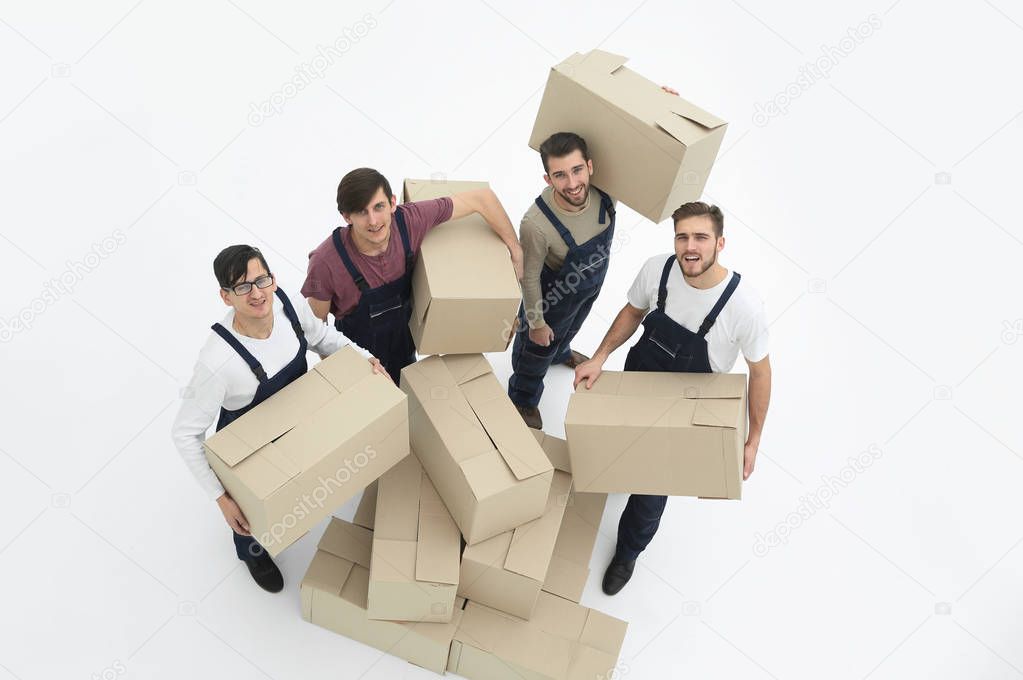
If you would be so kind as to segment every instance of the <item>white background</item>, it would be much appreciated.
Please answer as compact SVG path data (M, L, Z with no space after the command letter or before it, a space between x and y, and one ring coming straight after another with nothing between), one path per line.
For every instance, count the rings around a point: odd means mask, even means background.
M760 290L770 315L774 392L761 452L741 503L672 499L661 530L625 591L609 599L598 589L625 496L611 497L583 603L631 622L620 660L625 678L1016 678L1023 675L1021 435L1016 395L1021 353L1019 153L1023 139L1023 91L1016 84L1023 47L1023 9L1008 1L941 3L912 0L822 4L630 2L600 9L588 2L336 3L127 1L99 3L4 3L0 8L0 140L3 414L0 463L1 678L420 678L430 673L303 622L297 590L322 526L282 555L286 592L272 597L258 590L234 554L223 518L181 465L167 432L208 325L223 313L210 265L219 248L244 241L262 247L286 291L298 291L307 254L336 225L335 192L340 175L359 165L379 167L397 187L405 176L490 180L515 223L542 186L540 159L526 144L548 69L567 55L599 46L630 58L629 66L731 122L705 196L725 209L727 246L721 258ZM621 209L619 233L625 241L576 348L590 353L614 316L641 261L671 248L670 229ZM368 14L373 24L324 73L262 122L250 112ZM800 88L783 114L754 125L754 111L796 82L803 66L828 52L832 75ZM549 430L559 435L571 373L555 367L542 408ZM846 480L826 507L798 517L800 505L845 471ZM872 14L881 24L845 53L829 51ZM84 269L74 265L119 231L124 240ZM881 453L869 468L851 474L848 459L874 446ZM785 543L769 549L757 542L791 521ZM73 289L45 299L49 280L73 279ZM509 373L508 354L490 356L502 381Z

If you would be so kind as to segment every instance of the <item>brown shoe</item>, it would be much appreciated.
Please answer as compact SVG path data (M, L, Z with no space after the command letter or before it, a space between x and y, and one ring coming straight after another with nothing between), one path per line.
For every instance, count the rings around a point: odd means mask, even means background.
M516 405L516 408L522 417L526 425L531 428L540 430L542 427L542 419L539 411L537 407L520 406Z
M562 364L574 370L579 365L589 360L591 358L574 350L570 350L570 357Z

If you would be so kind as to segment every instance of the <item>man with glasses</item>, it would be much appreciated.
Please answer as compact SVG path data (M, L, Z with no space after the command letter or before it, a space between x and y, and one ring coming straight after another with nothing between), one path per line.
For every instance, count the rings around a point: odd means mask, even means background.
M337 207L347 226L340 226L310 254L306 281L301 290L317 317L326 321L328 312L334 315L336 327L379 359L395 382L399 382L401 369L415 361L416 349L408 325L411 315L411 270L424 237L436 225L474 213L480 214L508 248L517 279L522 280L522 250L507 214L493 191L489 188L462 192L449 197L398 204L387 179L373 168L360 168L345 174L338 186Z
M279 592L283 587L283 577L270 556L252 537L244 514L221 484L205 458L202 445L207 431L216 421L216 430L221 429L308 371L305 352L310 349L324 358L350 342L347 338L315 317L303 299L295 306L277 284L261 252L247 244L225 248L214 260L214 273L220 286L220 297L230 309L221 322L215 324L200 353L172 429L172 437L183 460L210 498L215 499L227 523L231 527L237 556L245 562L255 582L267 592ZM368 357L377 373L385 371L377 359Z

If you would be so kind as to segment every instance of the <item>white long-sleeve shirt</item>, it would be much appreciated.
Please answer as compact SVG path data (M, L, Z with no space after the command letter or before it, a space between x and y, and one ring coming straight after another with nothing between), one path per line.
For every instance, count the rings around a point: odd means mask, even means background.
M203 445L208 430L219 418L220 409L235 410L248 405L254 397L259 383L248 364L222 337L211 331L199 354L189 385L183 392L181 405L172 427L172 439L186 465L212 500L224 494L224 488L206 460ZM259 339L241 335L233 329L234 309L230 310L220 322L262 365L267 375L272 377L292 360L298 352L299 342L280 300L273 294L273 327L269 338ZM315 316L304 298L289 296L300 322L310 350L325 358L349 343L368 358L370 354L350 341L347 337Z

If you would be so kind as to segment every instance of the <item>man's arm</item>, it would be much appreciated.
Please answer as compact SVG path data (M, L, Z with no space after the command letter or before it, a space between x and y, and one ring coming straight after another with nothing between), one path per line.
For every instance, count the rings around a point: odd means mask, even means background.
M770 400L772 374L768 355L756 362L747 361L749 367L748 390L749 431L744 451L744 462L743 479L746 480L752 474Z
M585 380L587 389L591 388L593 384L602 372L602 367L611 353L627 341L637 331L648 310L637 308L627 302L616 317L596 351L592 359L581 364L575 368L576 375L573 387L576 387Z
M494 192L489 187L455 194L452 198L453 207L451 219L457 219L475 213L479 213L507 247L509 251L517 280L521 281L523 274L523 253L513 226L505 210Z
M330 302L316 299L311 297L306 299L310 307L316 317L325 322L327 321L327 316L330 309Z

